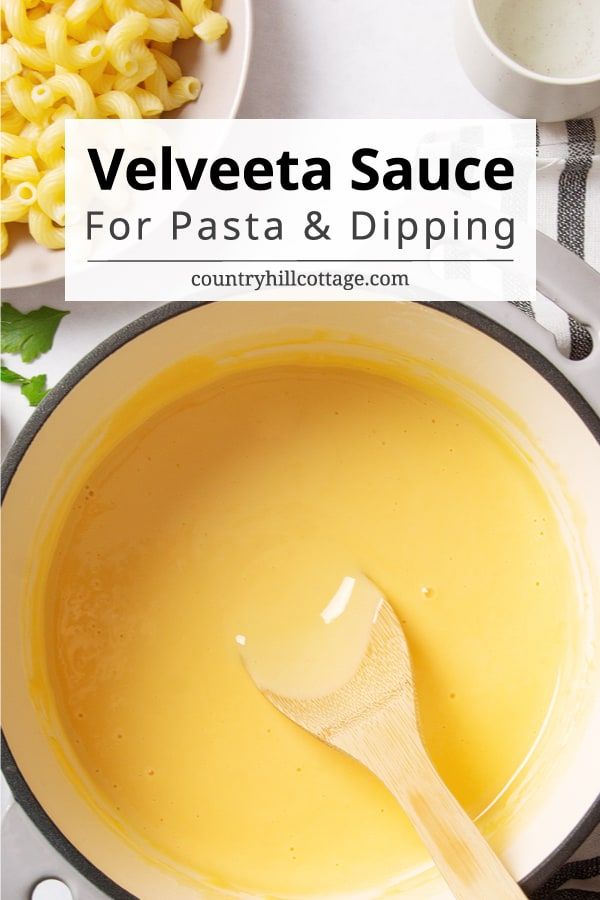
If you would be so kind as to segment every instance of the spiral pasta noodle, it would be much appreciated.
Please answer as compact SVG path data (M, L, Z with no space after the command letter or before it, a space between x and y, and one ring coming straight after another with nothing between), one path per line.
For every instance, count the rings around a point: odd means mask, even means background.
M50 250L64 248L64 165L65 119L70 118L152 118L197 98L202 86L197 79L186 75L171 54L173 42L195 36L206 42L217 41L228 28L227 19L213 9L211 0L27 0L0 0L1 19L0 78L0 109L2 120L0 136L0 256L9 248L9 223L26 222L33 239Z

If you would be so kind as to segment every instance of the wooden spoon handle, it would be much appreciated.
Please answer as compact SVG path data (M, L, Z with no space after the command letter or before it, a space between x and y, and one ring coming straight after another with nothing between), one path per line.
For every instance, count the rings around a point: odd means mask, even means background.
M380 775L387 787L400 802L431 855L435 863L457 900L481 900L486 897L495 900L525 900L525 895L503 865L483 836L438 775L424 749L412 747L411 760L405 760L410 766L410 773L405 769L399 778L388 772Z

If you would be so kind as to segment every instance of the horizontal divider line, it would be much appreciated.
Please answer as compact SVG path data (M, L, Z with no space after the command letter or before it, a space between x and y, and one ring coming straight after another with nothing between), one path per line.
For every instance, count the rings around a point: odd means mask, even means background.
M499 258L481 259L438 259L434 258L414 259L282 259L233 259L229 260L219 259L153 259L87 259L86 263L203 263L215 264L220 263L268 264L275 265L282 263L343 263L366 264L393 263L400 264L415 263L438 262L467 263L503 263L514 262L514 259Z

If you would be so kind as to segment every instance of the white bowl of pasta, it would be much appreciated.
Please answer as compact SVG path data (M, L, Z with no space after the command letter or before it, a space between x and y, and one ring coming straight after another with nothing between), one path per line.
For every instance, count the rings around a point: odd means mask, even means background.
M163 115L190 118L228 118L236 115L246 78L250 54L252 25L251 0L223 0L213 8L212 0L1 0L3 14L1 74L2 136L0 150L2 161L2 226L3 286L8 289L33 285L64 277L64 120L69 117L100 118L143 118Z

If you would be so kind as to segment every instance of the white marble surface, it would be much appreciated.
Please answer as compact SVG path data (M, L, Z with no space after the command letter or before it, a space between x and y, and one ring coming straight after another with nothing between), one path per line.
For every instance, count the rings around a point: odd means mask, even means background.
M505 115L477 93L464 74L455 53L452 31L453 0L345 0L254 0L255 28L254 50L247 87L239 115L249 117L416 117L488 118Z

